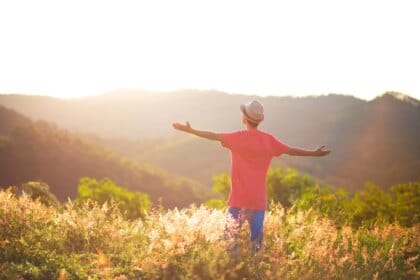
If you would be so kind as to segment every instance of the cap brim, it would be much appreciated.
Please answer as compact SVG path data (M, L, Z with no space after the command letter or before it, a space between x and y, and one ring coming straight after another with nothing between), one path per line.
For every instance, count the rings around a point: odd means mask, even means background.
M248 120L253 123L258 124L262 121L256 120L252 118L246 113L245 106L246 105L242 104L240 105L240 109L243 114L246 118Z
M241 104L240 107L241 112L245 115L246 115L245 106L244 104Z

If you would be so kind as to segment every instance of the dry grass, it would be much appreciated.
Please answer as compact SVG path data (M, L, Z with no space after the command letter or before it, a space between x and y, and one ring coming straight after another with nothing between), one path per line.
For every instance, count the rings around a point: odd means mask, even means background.
M48 207L27 197L14 197L10 192L1 191L0 196L0 279L197 279L407 279L419 277L420 224L410 228L403 228L396 225L355 230L350 227L337 228L332 221L320 217L313 212L285 211L280 206L266 214L264 250L253 257L247 249L247 227L243 228L241 257L238 261L232 260L226 252L223 236L225 213L219 210L211 210L204 207L191 207L186 209L165 211L155 210L148 214L144 220L129 221L124 219L115 205L105 204L101 206L91 203L77 207L70 203L59 209Z

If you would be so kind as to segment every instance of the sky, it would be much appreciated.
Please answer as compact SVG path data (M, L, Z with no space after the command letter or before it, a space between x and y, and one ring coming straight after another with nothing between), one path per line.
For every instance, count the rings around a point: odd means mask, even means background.
M159 91L169 91L181 89L214 89L231 93L266 95L290 95L295 96L337 93L353 95L368 100L387 91L398 91L420 99L420 53L418 1L355 0L281 1L212 0L172 1L108 1L104 0L38 1L0 0L0 93L14 93L37 94L68 98L99 94L119 88L135 88Z

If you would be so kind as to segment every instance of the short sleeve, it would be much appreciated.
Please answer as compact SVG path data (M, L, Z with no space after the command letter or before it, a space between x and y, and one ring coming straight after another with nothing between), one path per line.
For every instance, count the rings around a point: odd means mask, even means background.
M289 147L284 143L280 141L273 136L272 139L272 148L273 156L279 156L287 151Z
M239 136L239 132L232 132L230 133L220 133L221 139L221 145L226 148L231 149L233 148L236 143L238 143Z

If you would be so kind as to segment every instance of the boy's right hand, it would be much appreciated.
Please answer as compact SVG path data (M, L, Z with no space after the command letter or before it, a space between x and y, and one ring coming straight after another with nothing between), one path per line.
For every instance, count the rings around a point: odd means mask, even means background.
M177 123L173 123L173 125L172 125L175 129L186 132L191 132L192 130L192 129L189 122L187 120L186 124Z

